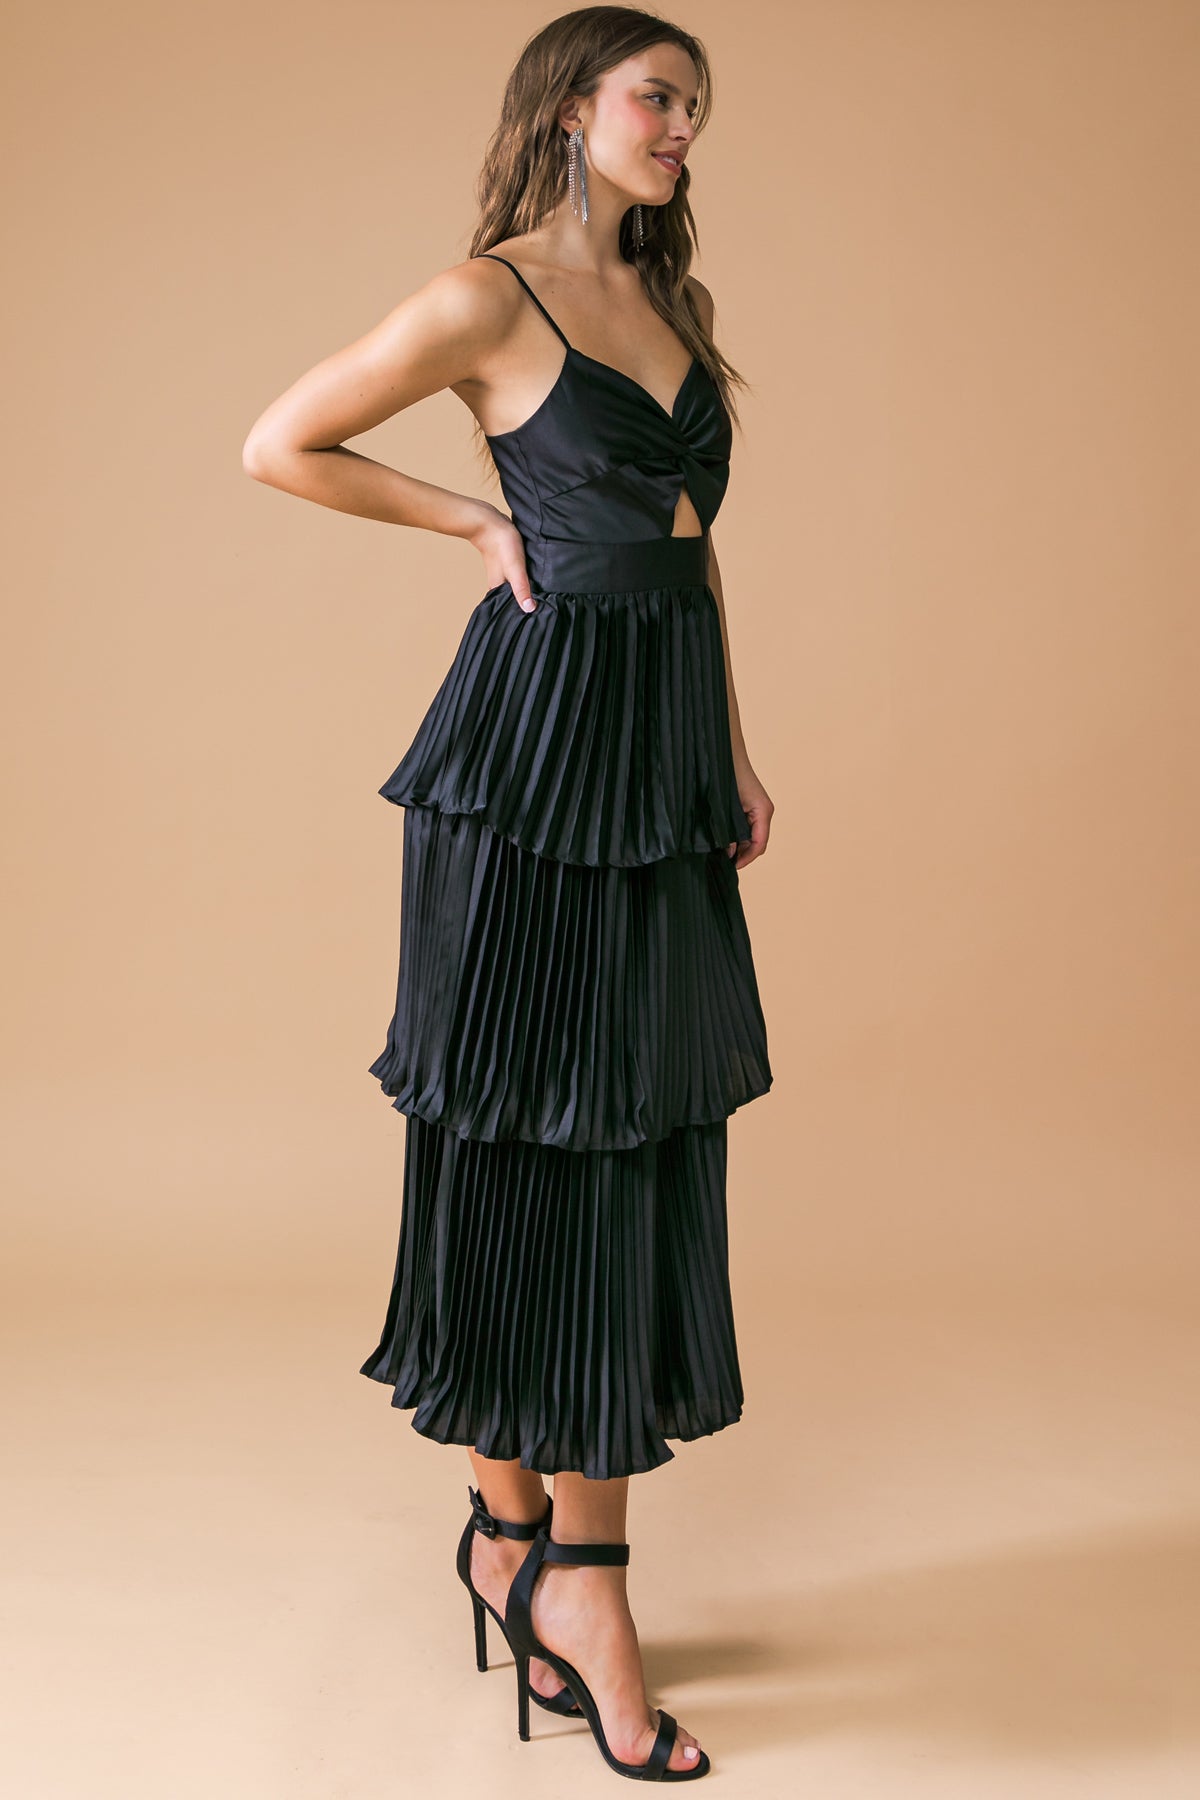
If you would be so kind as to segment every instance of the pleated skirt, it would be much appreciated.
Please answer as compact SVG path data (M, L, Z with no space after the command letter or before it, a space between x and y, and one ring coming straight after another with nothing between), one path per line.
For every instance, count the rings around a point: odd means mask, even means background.
M360 1373L388 1386L418 1433L549 1474L570 1470L598 1479L643 1472L672 1458L669 1443L712 1434L740 1418L744 1404L730 1285L726 1181L728 1116L772 1085L763 1013L730 844L750 835L734 780L719 615L703 576L704 539L676 538L646 546L525 544L537 610L524 614L507 583L488 591L470 615L455 658L407 753L379 793L405 809L398 982L386 1044L369 1069L406 1120L399 1242L382 1334Z

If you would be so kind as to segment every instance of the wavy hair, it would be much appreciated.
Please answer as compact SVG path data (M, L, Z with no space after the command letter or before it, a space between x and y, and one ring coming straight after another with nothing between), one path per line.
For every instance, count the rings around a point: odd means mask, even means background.
M566 138L556 116L569 96L589 97L612 67L660 43L677 45L692 59L698 73L695 125L701 131L712 113L712 74L706 51L698 38L651 12L626 6L598 5L575 10L551 21L526 42L506 82L499 120L487 147L477 186L479 217L467 254L473 258L500 242L534 231L568 192ZM750 386L706 333L685 280L699 239L688 195L693 174L685 161L670 200L660 207L643 203L644 241L639 249L634 242L632 205L621 220L619 242L623 258L637 268L649 301L709 371L735 424L739 423L731 389Z

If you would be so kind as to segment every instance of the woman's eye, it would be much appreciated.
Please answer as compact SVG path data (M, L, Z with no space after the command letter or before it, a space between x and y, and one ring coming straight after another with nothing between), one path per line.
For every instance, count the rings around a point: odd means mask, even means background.
M669 98L665 93L659 92L654 92L645 97L654 100L662 100L668 108L670 104ZM688 120L693 120L695 116L695 108L688 108Z

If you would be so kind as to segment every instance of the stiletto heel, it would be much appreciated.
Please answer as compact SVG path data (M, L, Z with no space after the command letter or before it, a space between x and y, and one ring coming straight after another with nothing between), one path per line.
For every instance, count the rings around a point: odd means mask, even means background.
M529 1697L530 1693L529 1672L529 1655L518 1654L516 1658L518 1689L518 1730L520 1741L530 1741L529 1721ZM564 1687L563 1692L568 1692Z
M479 1492L469 1484L468 1491L472 1506L472 1513L459 1541L456 1563L457 1572L470 1593L473 1607L476 1662L479 1671L486 1672L488 1668L486 1625L488 1612L493 1617L513 1650L505 1621L487 1599L477 1591L471 1576L470 1563L471 1544L476 1530L493 1540L498 1534L521 1540L533 1540L539 1529L538 1525L499 1519L489 1513ZM527 1657L525 1663L524 1738L528 1738L528 1696L548 1712L575 1718L582 1717L580 1710L566 1685L551 1697L541 1695L529 1682ZM553 1497L548 1495L546 1512L541 1523L549 1531L553 1510Z
M629 1564L630 1546L626 1543L580 1543L560 1544L551 1540L549 1519L537 1528L536 1536L511 1585L506 1606L506 1632L517 1661L519 1733L524 1740L528 1731L527 1706L522 1713L522 1667L527 1673L530 1656L543 1660L559 1674L582 1710L600 1750L610 1767L627 1778L650 1781L684 1781L705 1775L712 1766L706 1753L701 1749L694 1768L668 1769L678 1725L673 1717L660 1707L657 1733L647 1761L644 1765L629 1764L616 1757L609 1747L595 1698L576 1668L539 1641L532 1624L531 1607L534 1584L543 1562L619 1565Z
M472 1591L472 1600L474 1615L474 1627L477 1668L482 1672L486 1672L487 1668L486 1612L484 1600Z

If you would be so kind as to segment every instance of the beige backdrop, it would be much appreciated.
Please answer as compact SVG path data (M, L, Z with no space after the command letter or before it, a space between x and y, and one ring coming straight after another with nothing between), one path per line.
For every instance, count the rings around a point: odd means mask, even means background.
M1177 0L692 4L677 14L714 58L716 114L692 156L694 202L720 343L752 384L716 532L749 753L777 807L769 853L741 877L776 1071L774 1091L731 1119L730 1216L746 1418L633 1488L631 1579L652 1689L700 1737L732 1794L1108 1795L1194 1793L1200 1720L1185 1679L1196 1599L1197 963L1197 122L1200 8ZM14 1753L22 1796L368 1796L411 1776L437 1792L610 1790L614 1777L576 1728L535 1720L536 1747L516 1745L507 1652L486 1682L475 1674L452 1546L465 1516L466 1453L425 1442L356 1370L376 1341L394 1257L405 1124L369 1076L394 1000L402 814L377 796L440 681L485 581L468 545L328 512L248 480L239 453L253 418L298 375L467 250L479 162L514 55L555 9L510 3L84 7L23 14L8 63L8 564L5 1105L11 1539L21 1550L6 1604L22 1678ZM442 485L483 493L465 409L447 392L354 443Z

